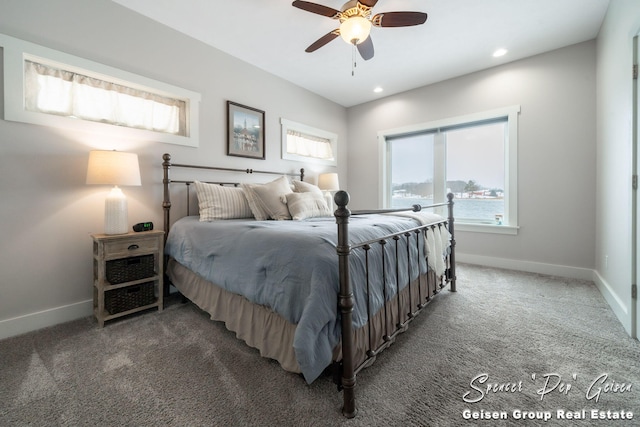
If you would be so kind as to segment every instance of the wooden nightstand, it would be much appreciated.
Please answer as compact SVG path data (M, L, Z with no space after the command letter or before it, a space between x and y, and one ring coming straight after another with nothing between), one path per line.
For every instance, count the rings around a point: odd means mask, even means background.
M163 308L163 231L146 231L115 235L91 234L93 240L94 314L100 326L104 327L104 322L116 318L152 308L157 307L160 312Z

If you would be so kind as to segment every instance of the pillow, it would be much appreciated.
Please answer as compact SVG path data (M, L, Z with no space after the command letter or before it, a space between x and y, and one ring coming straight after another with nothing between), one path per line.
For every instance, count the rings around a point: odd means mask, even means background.
M261 206L256 194L255 193L253 188L257 184L242 184L242 188L244 192L249 206L252 213L256 220L262 221L269 219L269 215L267 214Z
M310 192L316 192L321 195L323 194L319 187L315 185L306 182L295 180L293 181L294 191L295 192L299 193Z
M292 193L287 177L283 176L267 184L243 184L242 188L244 189L247 200L254 217L259 220L273 219L276 220L286 220L291 219L286 203L285 195Z
M312 192L292 193L286 195L287 206L291 215L294 220L301 220L306 218L331 216L332 214L325 201L323 196L315 192L311 191Z
M242 188L232 187L227 187L216 184L211 184L195 181L195 186L199 205L200 221L209 221L222 219L251 218L253 215Z

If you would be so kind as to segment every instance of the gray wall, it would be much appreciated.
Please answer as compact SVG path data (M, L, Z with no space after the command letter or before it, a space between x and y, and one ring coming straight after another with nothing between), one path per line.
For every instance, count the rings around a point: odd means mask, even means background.
M595 236L596 142L595 108L596 49L594 40L450 80L348 109L349 127L348 167L349 171L349 191L358 195L353 208L378 204L381 191L378 180L379 157L377 131L421 123L519 104L518 171L519 232L517 236L464 232L457 233L459 259L519 269L590 278L594 266Z
M177 162L285 170L298 168L300 164L280 160L278 119L283 117L338 133L341 145L339 174L342 186L353 194L353 208L376 206L379 196L377 131L516 104L521 104L519 143L519 206L521 231L515 236L459 232L458 249L462 259L527 270L581 276L595 271L596 281L627 329L631 331L629 287L631 280L631 187L631 82L628 78L631 61L631 40L640 28L640 4L635 0L613 1L597 43L584 43L351 108L346 109L138 15L107 0L5 0L0 3L0 32L9 35L202 93L200 147L196 149L152 142L113 141L114 148L136 152L140 157L143 187L128 188L130 223L149 220L161 224L161 154L169 151ZM112 148L99 135L78 133L0 120L0 229L3 239L0 249L0 338L90 314L91 304L91 243L88 234L102 231L104 191L84 185L88 152L94 148ZM267 111L267 161L233 158L225 156L225 100L246 104Z
M97 134L88 134L0 120L0 227L3 240L0 246L0 338L40 327L91 314L92 283L91 232L102 232L105 188L84 185L88 156L90 149L116 149L139 153L143 186L125 188L129 203L129 223L152 220L158 228L162 226L162 181L161 155L170 152L175 162L282 171L292 171L302 167L300 163L281 160L279 118L285 118L336 133L342 145L338 157L345 159L347 129L345 108L167 28L107 0L7 0L0 3L0 32L21 39L198 92L202 95L200 123L200 148L192 148L149 141L124 140L110 141ZM226 99L264 110L266 114L266 161L226 156ZM306 166L312 182L318 171ZM341 180L347 185L345 172Z
M633 53L633 37L640 32L640 3L636 0L616 0L611 3L598 39L597 84L597 167L598 175L597 196L596 283L628 332L635 334L632 316L631 284L638 281L632 275L632 190L631 185L633 146L632 133L633 111L633 82L631 76Z

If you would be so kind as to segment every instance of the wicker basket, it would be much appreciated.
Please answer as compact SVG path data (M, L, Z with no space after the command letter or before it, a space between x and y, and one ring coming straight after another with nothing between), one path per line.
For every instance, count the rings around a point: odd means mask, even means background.
M105 307L108 313L112 315L125 311L146 305L151 304L155 302L154 282L148 282L137 285L113 290L105 292Z
M109 283L116 284L148 278L152 277L154 274L154 254L146 255L107 261L106 264L106 278Z

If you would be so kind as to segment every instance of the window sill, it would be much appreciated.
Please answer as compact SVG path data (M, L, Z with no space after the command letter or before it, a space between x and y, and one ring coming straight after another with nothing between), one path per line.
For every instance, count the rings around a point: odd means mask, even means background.
M494 225L492 224L474 224L468 223L454 222L455 231L475 232L482 233L488 233L510 235L518 235L519 226Z

